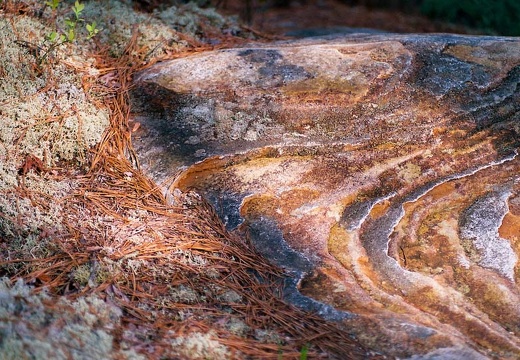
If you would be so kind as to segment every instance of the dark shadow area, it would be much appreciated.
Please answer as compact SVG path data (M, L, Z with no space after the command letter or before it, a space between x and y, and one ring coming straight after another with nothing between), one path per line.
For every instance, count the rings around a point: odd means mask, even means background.
M464 32L465 27L471 32L477 31L486 34L512 36L520 36L520 2L513 0L487 0L454 2L449 0L269 0L265 1L259 0L134 0L136 9L149 12L161 7L176 6L192 3L202 7L213 6L224 12L239 14L244 23L258 27L264 22L275 20L280 24L270 24L259 30L269 30L282 27L286 23L293 21L300 26L318 28L327 28L334 26L375 28L399 32ZM334 19L336 14L342 14L343 24ZM440 22L458 26L451 31L447 25ZM290 14L277 18L276 14ZM308 26L309 21L314 22L314 26ZM303 22L302 17L311 17ZM398 18L397 12L401 14L402 18ZM392 19L397 22L392 24Z

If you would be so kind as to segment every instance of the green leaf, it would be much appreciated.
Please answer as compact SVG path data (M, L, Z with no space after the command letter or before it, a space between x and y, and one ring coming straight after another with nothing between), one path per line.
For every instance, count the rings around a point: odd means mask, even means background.
M71 19L67 19L66 18L65 23L67 27L68 30L73 29L75 28L77 23L76 22L76 21Z
M101 30L99 29L97 29L97 25L96 21L94 21L90 24L86 23L86 28L88 32L88 34L87 39L91 39L93 37Z
M60 0L49 0L51 1L46 1L45 4L46 5L50 7L51 7L52 10L54 10L59 6Z
M47 39L52 42L55 42L58 37L58 33L55 31L52 32L47 35Z
M81 3L77 0L72 8L72 9L75 15L77 20L79 21L80 19L80 15L83 10L85 6L85 5Z
M299 359L302 360L307 360L309 348L309 344L305 344L302 348L300 352L300 355Z
M67 41L72 42L75 40L76 36L74 29L72 28L71 30L70 28L67 34Z

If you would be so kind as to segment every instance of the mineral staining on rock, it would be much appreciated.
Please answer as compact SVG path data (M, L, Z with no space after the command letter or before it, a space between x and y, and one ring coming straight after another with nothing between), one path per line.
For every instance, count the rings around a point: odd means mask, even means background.
M289 276L287 298L330 319L344 322L364 345L386 355L429 359L438 356L463 356L514 359L520 357L520 317L518 279L520 192L518 177L520 160L517 155L519 124L520 42L512 38L446 36L380 35L320 40L316 39L210 52L158 64L139 75L133 95L133 120L142 124L133 137L143 168L169 191L195 189L212 202L229 229L250 237L262 253L287 270Z

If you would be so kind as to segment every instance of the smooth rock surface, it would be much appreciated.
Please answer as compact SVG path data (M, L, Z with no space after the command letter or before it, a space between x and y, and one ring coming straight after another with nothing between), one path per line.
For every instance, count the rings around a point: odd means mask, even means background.
M489 358L516 359L520 357L520 274L518 260L520 252L520 160L516 157L520 126L520 40L509 38L432 35L361 35L348 37L306 40L208 52L155 65L138 75L132 95L132 121L141 124L132 137L143 169L162 185L174 201L176 191L194 189L212 202L228 228L250 238L262 253L287 271L286 299L296 305L345 324L345 328L373 351L392 357L420 359L457 358L461 354L476 359Z

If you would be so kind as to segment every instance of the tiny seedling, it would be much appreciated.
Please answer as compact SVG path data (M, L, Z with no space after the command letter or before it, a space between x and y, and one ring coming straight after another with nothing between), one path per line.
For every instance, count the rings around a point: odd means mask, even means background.
M81 3L77 0L72 8L73 11L75 15L75 19L76 23L77 23L84 20L80 17L82 11L84 10L85 5Z
M84 19L81 18L81 14L85 6L77 0L71 8L74 14L74 18L70 18L65 20L66 28L67 28L66 33L66 38L68 42L73 42L76 38L77 35L76 30L78 24L84 22Z
M48 57L48 56L60 46L68 42L71 43L77 39L78 33L78 24L84 23L85 21L82 17L82 13L85 7L80 1L76 0L71 9L73 16L64 20L65 25L65 29L60 31L59 28L49 33L45 38L44 42L40 45L34 45L24 41L14 41L18 44L29 48L28 44L34 46L30 47L39 50L34 53L39 67ZM86 39L89 40L98 34L100 30L97 26L96 20L91 23L86 23L85 27L87 32ZM50 7L54 14L62 1L60 0L50 0L45 1L45 5Z
M53 43L65 41L66 40L65 35L57 33L55 30L47 35L46 39Z
M53 11L57 9L61 0L50 0L45 2L45 5L49 6Z
M90 39L97 35L97 33L101 30L97 28L97 24L96 21L94 21L90 24L86 23L86 28L88 32L87 39L91 40Z
M307 342L302 348L300 352L300 356L299 359L302 360L307 360L309 348L309 344Z

